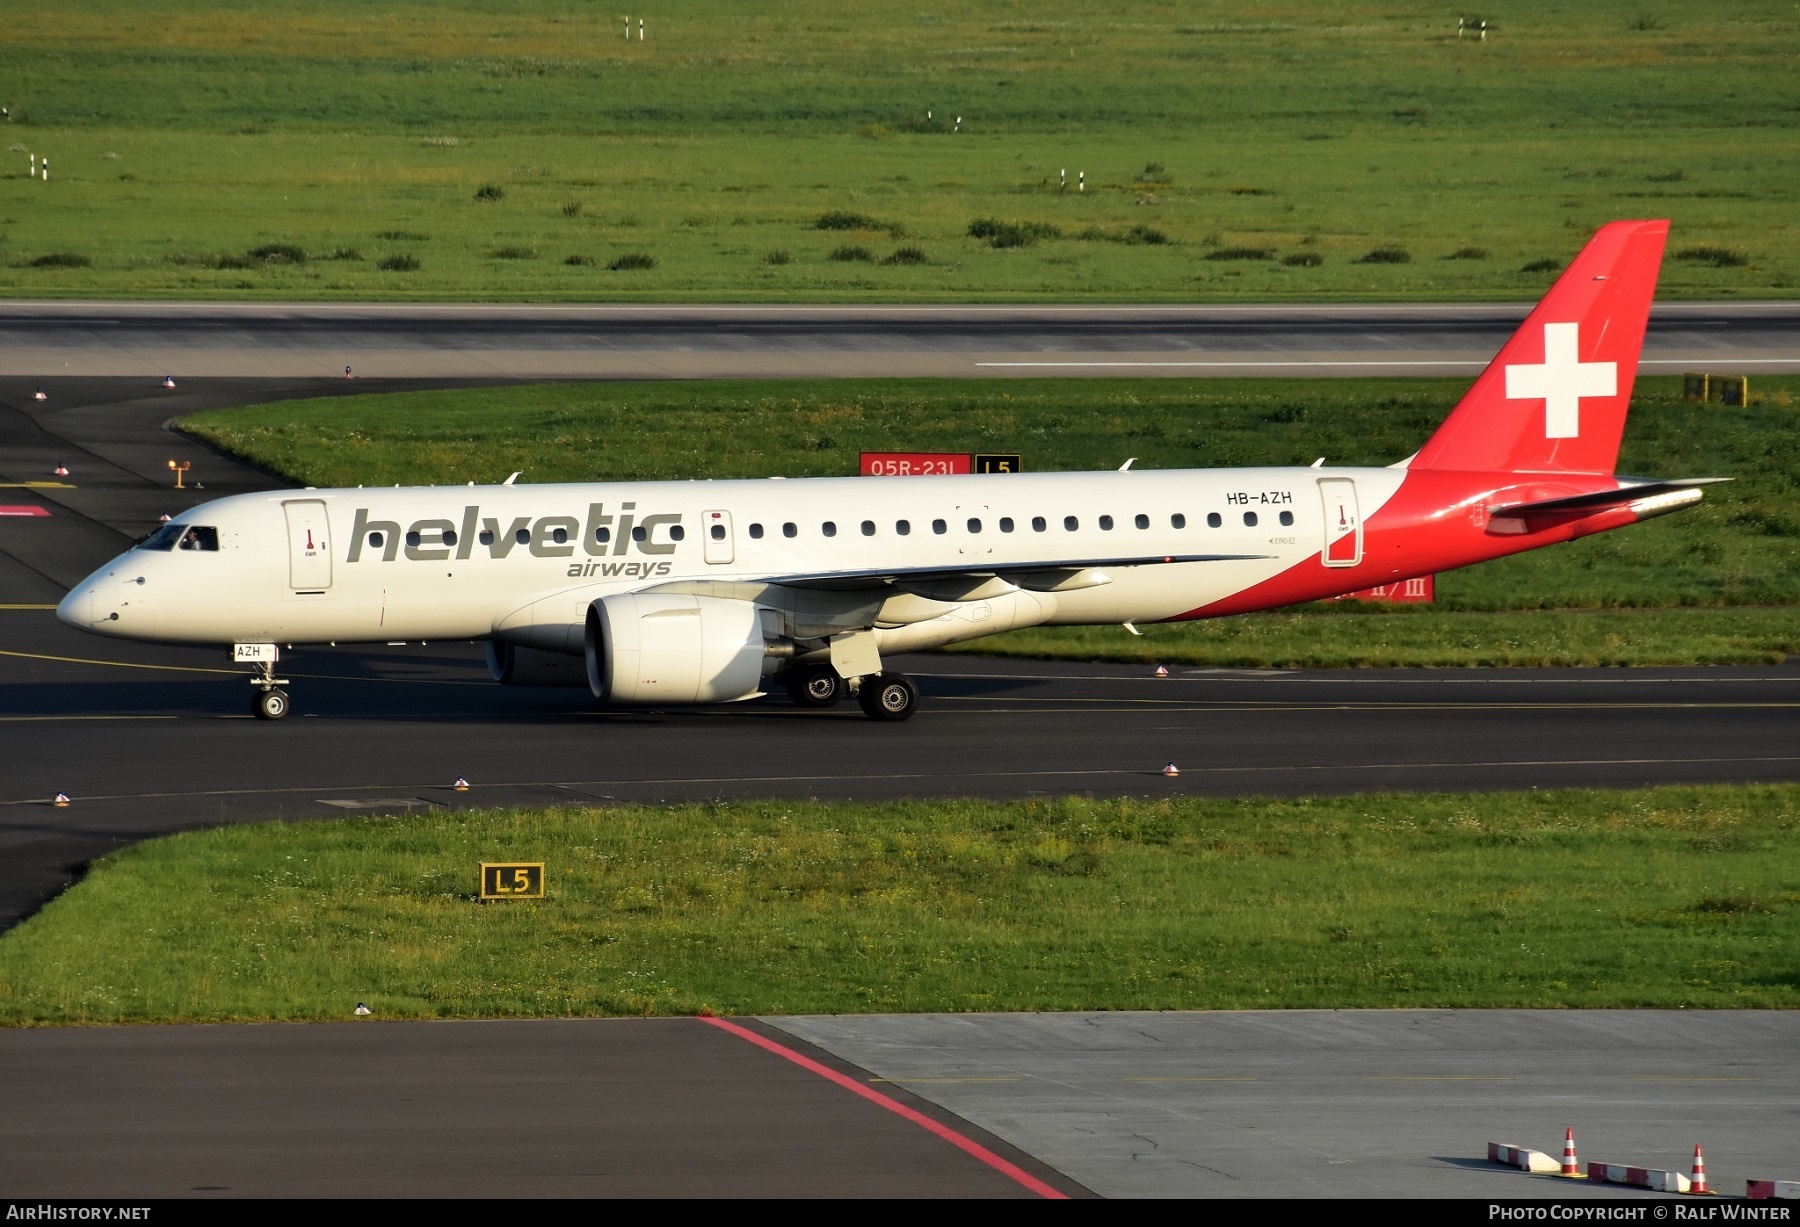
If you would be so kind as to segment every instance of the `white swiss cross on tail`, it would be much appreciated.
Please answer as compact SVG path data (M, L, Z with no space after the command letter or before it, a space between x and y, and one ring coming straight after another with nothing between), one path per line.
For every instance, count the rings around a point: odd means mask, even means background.
M1545 438L1574 438L1580 436L1580 400L1584 397L1614 396L1617 391L1617 363L1579 361L1579 323L1548 323L1544 325L1544 361L1540 364L1508 364L1505 369L1507 399L1543 399L1545 403Z

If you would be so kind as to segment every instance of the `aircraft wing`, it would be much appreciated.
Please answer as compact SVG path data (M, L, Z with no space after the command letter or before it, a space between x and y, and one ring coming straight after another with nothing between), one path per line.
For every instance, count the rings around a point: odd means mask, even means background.
M1101 568L1257 560L1270 556L1250 554L1184 554L1168 555L1090 557L948 569L941 567L896 568L892 567L763 577L762 582L796 588L832 591L845 591L892 588L942 600L977 600L1016 588L1041 591L1073 590L1111 582ZM952 595L966 588L967 596Z

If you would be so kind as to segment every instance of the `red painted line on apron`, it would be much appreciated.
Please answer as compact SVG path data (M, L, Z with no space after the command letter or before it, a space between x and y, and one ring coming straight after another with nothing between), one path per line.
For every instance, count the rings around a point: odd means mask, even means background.
M726 1031L779 1056L852 1092L920 1126L1044 1198L1063 1200L1067 1196L971 1139L886 1095L793 1050L726 1019L702 1015L699 1021Z
M35 505L0 505L0 516L43 517L48 517L51 513L45 508Z

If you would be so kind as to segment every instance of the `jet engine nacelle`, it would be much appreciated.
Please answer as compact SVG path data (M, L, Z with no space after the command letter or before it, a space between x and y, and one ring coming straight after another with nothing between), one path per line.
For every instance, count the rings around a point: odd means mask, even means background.
M726 702L754 697L761 693L761 678L780 663L769 652L762 611L748 601L715 597L650 593L623 593L592 601L586 619L585 647L587 680L595 697L616 704L661 705Z
M581 657L490 640L485 643L487 663L492 680L505 685L520 686L587 686L586 670Z

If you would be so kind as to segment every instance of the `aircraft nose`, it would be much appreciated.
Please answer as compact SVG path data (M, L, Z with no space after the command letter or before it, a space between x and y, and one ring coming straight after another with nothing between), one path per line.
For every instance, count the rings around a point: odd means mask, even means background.
M56 617L64 624L81 629L89 629L92 625L96 594L94 584L84 583L71 590L57 606Z

